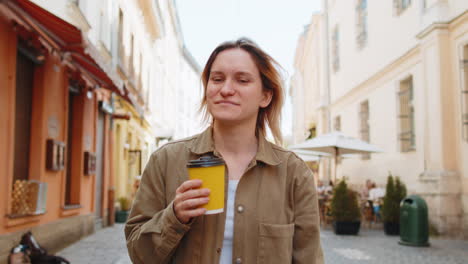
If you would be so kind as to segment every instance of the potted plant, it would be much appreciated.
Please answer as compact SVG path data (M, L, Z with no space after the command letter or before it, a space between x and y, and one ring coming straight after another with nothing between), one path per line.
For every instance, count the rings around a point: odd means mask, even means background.
M131 205L130 204L131 200L127 197L120 197L118 200L120 206L119 210L116 210L116 214L115 221L118 223L125 223L128 217Z
M333 226L335 234L352 235L357 235L360 229L360 213L359 206L357 198L357 193L347 187L346 180L344 179L339 182L339 183L334 189L332 198L331 203L331 214L333 218Z
M384 225L384 230L385 234L390 235L399 235L400 217L400 204L401 200L405 198L406 194L406 188L404 184L400 181L399 177L395 177L395 180L391 174L388 177L386 187L386 191L385 195L383 199L382 212L382 217Z

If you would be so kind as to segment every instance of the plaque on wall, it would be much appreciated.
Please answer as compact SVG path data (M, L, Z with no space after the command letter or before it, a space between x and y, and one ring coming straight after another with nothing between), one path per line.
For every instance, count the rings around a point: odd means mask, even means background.
M85 154L84 161L84 174L87 175L91 175L96 173L96 155L93 153L87 151L83 154Z
M90 150L92 145L92 139L90 135L86 134L84 137L84 149L86 150Z
M47 139L46 150L46 166L47 170L55 171L59 171L64 169L65 161L65 154L66 144L63 142L51 139Z
M47 123L48 133L48 137L53 138L55 138L59 136L59 127L60 125L58 120L56 116L53 115L49 117Z

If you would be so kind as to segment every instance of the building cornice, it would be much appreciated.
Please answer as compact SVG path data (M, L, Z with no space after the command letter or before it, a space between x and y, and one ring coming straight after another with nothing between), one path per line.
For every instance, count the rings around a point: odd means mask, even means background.
M436 30L445 29L449 29L455 27L466 19L468 19L468 10L448 21L445 21L435 22L431 24L425 28L419 33L415 36L419 39L422 39L428 35L432 32Z
M345 104L345 103L350 101L360 93L364 92L368 93L373 90L378 88L380 83L384 82L387 79L396 74L398 74L397 70L402 65L406 64L403 70L408 68L419 62L418 56L420 55L421 49L419 44L410 49L400 57L393 61L376 73L369 78L362 82L357 85L339 98L332 102L331 108L335 108Z
M415 36L419 39L422 39L429 35L432 32L436 30L447 30L449 27L449 23L447 22L435 22L437 23L433 23L427 27L422 31Z

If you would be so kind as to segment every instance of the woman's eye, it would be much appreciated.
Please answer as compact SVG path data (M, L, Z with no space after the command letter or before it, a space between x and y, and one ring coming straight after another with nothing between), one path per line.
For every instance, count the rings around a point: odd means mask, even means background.
M215 77L210 79L214 82L219 82L223 80L221 79L223 78Z
M242 83L247 83L250 81L246 79L240 79L239 81Z

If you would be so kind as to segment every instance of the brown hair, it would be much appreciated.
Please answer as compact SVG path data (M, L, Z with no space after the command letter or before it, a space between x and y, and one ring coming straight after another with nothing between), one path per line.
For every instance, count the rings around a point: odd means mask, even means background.
M281 67L274 59L261 49L254 42L247 38L241 38L237 40L225 42L219 45L211 54L205 66L201 77L204 88L204 93L200 108L206 120L209 118L207 110L206 91L212 66L218 54L225 50L238 48L248 52L256 65L259 71L262 83L262 88L272 93L272 98L270 104L264 108L260 108L257 118L256 130L256 134L266 135L266 126L268 126L272 133L275 141L278 145L282 143L282 136L280 128L281 113L281 109L284 99L282 83L280 72Z

